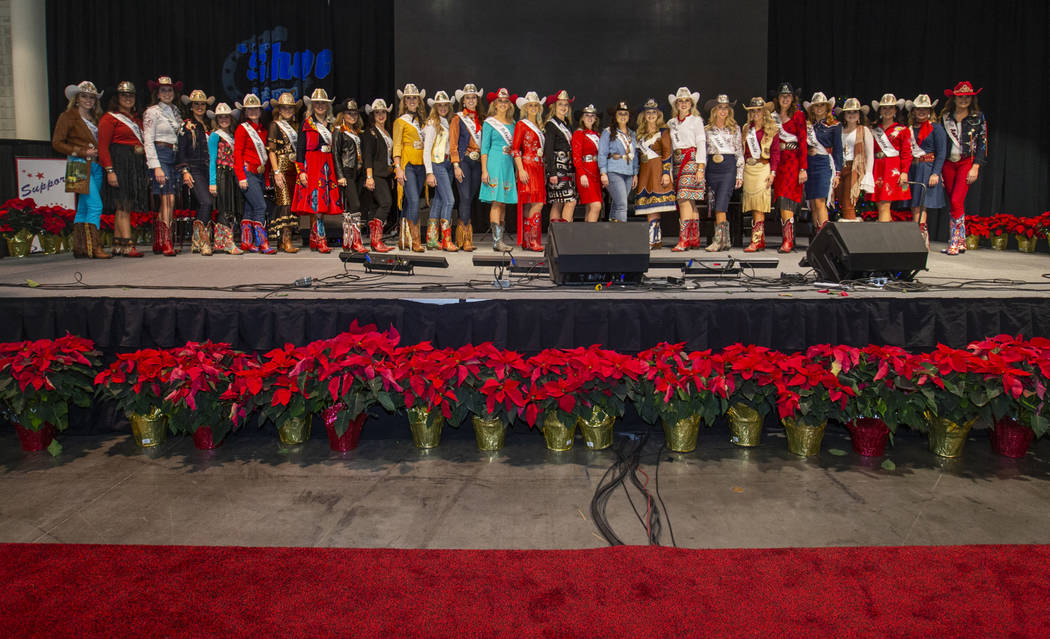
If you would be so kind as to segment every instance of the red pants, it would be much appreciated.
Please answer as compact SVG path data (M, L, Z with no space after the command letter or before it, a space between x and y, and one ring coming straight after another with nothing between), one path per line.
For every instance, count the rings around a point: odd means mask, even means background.
M967 176L973 164L973 157L969 157L956 162L945 160L942 171L945 189L948 195L951 217L957 219L963 217L965 213L965 201L969 186L966 181Z

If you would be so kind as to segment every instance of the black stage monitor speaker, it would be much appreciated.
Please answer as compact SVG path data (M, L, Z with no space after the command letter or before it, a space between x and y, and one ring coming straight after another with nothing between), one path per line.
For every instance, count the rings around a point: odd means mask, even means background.
M559 285L590 284L609 282L639 283L648 269L650 251L648 241L648 230L646 224L605 222L601 223L555 223L550 226L550 238L546 250L552 282Z
M806 260L822 281L857 280L875 276L910 281L917 272L926 268L928 253L917 224L909 222L893 223L877 223L873 222L855 223L832 222L825 225L813 240L807 251Z

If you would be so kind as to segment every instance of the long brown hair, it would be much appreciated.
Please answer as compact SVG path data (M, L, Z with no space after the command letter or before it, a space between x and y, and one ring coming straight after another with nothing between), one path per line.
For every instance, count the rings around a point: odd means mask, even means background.
M411 113L418 121L421 126L426 120L426 113L423 107L423 103L424 101L422 97L418 97L417 107L415 111ZM406 110L405 102L406 98L402 97L399 102L398 111L398 117L410 112Z
M946 115L953 115L955 110L955 96L953 95L948 97L943 108L937 117L942 120ZM978 96L973 94L971 103L968 109L968 115L978 114L981 113L978 102ZM931 121L934 115L931 112Z

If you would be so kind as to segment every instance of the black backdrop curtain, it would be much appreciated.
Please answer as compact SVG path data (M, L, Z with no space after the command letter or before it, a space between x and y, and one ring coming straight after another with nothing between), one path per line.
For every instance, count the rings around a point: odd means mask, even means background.
M339 99L350 97L361 100L383 97L390 101L393 94L393 4L386 2L330 2L326 0L299 0L279 3L248 0L158 2L146 3L136 0L86 0L79 2L48 0L46 10L48 53L48 79L51 92L51 116L53 122L67 105L61 88L88 78L107 91L114 91L117 82L127 79L138 85L141 100L147 100L146 82L164 73L184 82L185 92L197 87L232 105L253 88L264 100L281 90L293 90L298 97L320 86Z
M924 92L944 103L944 90L965 79L984 89L978 100L989 121L990 136L989 161L967 199L967 213L987 215L1001 212L1024 216L1038 215L1050 207L1050 121L1045 114L1050 95L1050 7L1044 0L957 0L948 3L907 0L883 0L877 3L842 3L808 0L770 2L768 79L771 87L782 81L790 81L803 90L804 100L817 90L842 98L857 96L865 105L889 91L906 100Z

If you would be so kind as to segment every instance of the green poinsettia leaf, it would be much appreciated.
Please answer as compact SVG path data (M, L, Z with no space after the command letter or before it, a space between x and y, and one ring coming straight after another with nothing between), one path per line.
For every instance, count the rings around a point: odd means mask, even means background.
M896 467L895 463L889 459L887 459L882 462L881 466L884 470L891 471L895 471Z
M828 453L834 456L846 456L847 454L848 453L844 450L831 448L833 449L828 449Z
M34 280L31 279L27 279L26 282L27 286L31 288L35 288L40 286L40 284Z
M57 439L53 439L47 448L48 452L54 457L56 457L60 455L62 451L62 447Z

